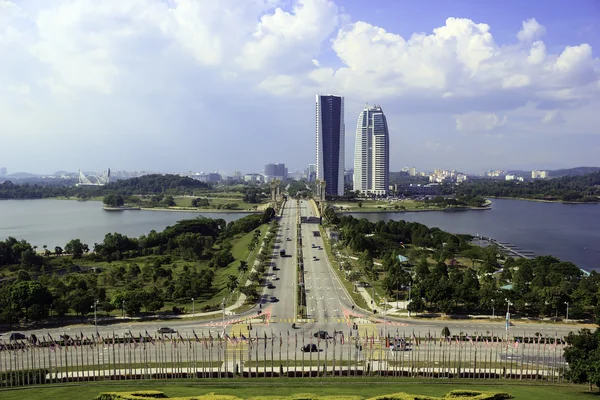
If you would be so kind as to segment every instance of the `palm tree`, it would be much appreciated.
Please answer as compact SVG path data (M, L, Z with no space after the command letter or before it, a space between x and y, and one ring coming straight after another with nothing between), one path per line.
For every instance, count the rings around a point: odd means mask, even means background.
M243 274L247 272L248 270L248 265L246 261L242 260L240 260L240 264L237 269L239 270L237 271Z
M230 292L233 292L237 287L239 283L239 282L236 276L234 275L228 275L228 278L227 287Z

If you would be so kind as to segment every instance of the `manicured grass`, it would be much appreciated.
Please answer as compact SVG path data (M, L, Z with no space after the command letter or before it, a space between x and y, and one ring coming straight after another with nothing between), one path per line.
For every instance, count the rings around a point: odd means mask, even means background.
M363 200L360 208L358 205L359 201L353 202L348 202L340 201L328 202L328 204L334 206L341 211L363 212L394 211L406 211L443 209L443 207L438 207L427 205L421 201L409 200L405 200L393 202L374 200Z
M243 200L243 196L235 196L235 193L229 193L227 197L220 197L202 196L198 196L204 198L208 198L210 202L210 207L202 208L202 210L218 209L218 206L222 206L226 204L238 204L237 210L251 210L258 206L265 203L248 203ZM192 207L191 203L194 198L186 196L184 197L174 197L176 206L181 207Z
M358 292L354 292L354 288L353 283L346 280L344 271L340 270L334 256L333 257L330 241L326 236L325 229L320 225L321 236L323 237L325 251L334 271L337 275L349 294L352 298L354 302L360 307L364 309L369 309L369 308L364 299Z
M526 382L467 380L431 380L404 378L329 378L325 379L311 378L298 378L252 379L243 379L156 381L145 381L127 382L70 384L0 391L0 397L4 400L43 400L50 399L75 400L92 399L102 392L146 390L162 390L168 397L203 395L209 393L234 395L245 399L251 396L272 395L288 396L300 393L313 393L324 396L331 395L349 395L360 396L364 398L400 392L441 397L452 390L466 389L510 393L516 400L581 399L590 399L586 386L576 385Z

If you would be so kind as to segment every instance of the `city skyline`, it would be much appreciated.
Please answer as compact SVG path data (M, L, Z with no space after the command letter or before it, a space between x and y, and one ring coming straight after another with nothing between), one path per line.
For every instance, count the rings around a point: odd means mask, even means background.
M380 195L388 194L389 189L389 131L385 115L381 107L377 105L373 106L367 105L359 115L356 130L354 164L353 190Z
M0 163L13 172L47 173L58 170L103 170L107 164L118 170L259 170L264 161L257 156L267 143L276 145L290 169L303 169L314 160L312 99L315 93L340 93L345 97L346 125L351 126L366 102L384 104L389 126L402 128L390 132L390 170L410 165L422 170L436 167L471 172L501 169L551 169L595 164L599 151L600 66L597 2L545 0L490 2L425 0L418 2L379 1L376 6L347 0L291 0L283 2L260 0L224 0L207 4L189 0L163 2L154 0L76 1L7 0L0 2L0 122ZM346 140L345 153L354 155L354 140ZM353 167L349 156L345 168Z

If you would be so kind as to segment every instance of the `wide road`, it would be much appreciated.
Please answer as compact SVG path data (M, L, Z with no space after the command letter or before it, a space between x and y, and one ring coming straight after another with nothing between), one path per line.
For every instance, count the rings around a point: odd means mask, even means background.
M297 209L296 200L288 200L285 204L280 221L279 229L277 233L276 240L271 259L271 269L267 274L267 284L264 292L262 308L271 307L271 318L275 318L291 322L295 318L296 302L296 287L297 283L296 274L296 242L297 233L296 229L297 213ZM282 258L280 254L281 249L285 251L286 255Z
M318 322L328 322L337 323L339 319L345 319L344 309L351 309L352 304L345 290L332 270L324 246L324 238L320 236L319 222L305 222L301 224L303 257L304 261L308 317ZM316 217L312 206L308 201L301 200L301 217Z

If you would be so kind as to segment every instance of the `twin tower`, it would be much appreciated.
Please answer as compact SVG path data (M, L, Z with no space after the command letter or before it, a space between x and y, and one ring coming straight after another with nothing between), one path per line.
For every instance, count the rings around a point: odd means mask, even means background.
M360 114L357 121L354 164L353 190L366 194L387 195L389 186L389 134L386 118L380 106L366 106ZM332 95L316 95L316 178L318 182L324 182L325 196L342 196L344 192L345 142L344 103L344 97Z

